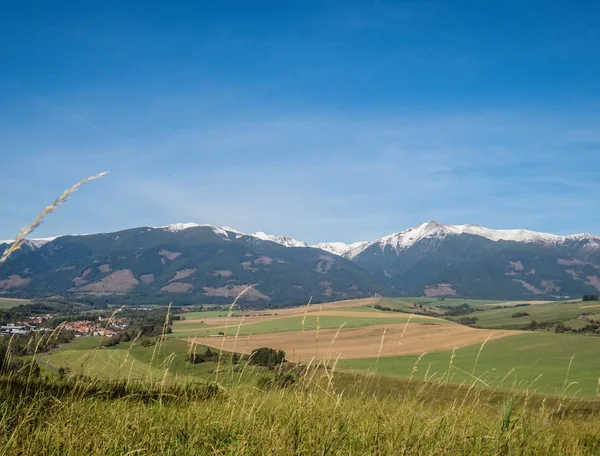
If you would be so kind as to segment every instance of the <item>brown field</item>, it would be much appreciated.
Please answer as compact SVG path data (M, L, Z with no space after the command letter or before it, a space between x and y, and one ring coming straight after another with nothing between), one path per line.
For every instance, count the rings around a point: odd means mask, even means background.
M316 331L300 331L246 336L237 338L233 337L205 337L189 339L196 343L230 351L248 354L255 348L268 347L284 350L289 360L293 362L306 361L313 359L349 359L392 356L448 350L484 342L488 337L492 339L518 334L520 331L474 329L463 325L447 324L407 323L397 323L386 326L382 325L338 330L332 329Z

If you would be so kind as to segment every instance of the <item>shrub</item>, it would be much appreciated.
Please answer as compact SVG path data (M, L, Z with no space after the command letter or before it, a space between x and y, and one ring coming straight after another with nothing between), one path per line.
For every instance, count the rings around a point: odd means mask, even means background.
M267 347L264 347L253 350L249 360L249 364L262 366L269 367L274 367L284 362L285 360L285 352L282 350L277 350Z
M467 325L471 325L475 324L478 320L478 318L476 317L462 317L457 320L460 324Z
M556 333L562 333L571 331L571 328L567 326L566 326L561 322L556 325L555 330Z
M192 364L197 364L202 363L208 361L216 361L218 358L218 352L213 352L210 348L206 348L205 353L189 353L186 357L187 361Z
M512 314L511 318L519 318L529 316L530 314L526 312L517 312L513 314Z
M527 325L526 329L533 330L537 329L538 327L537 321L536 320L532 320L528 326Z

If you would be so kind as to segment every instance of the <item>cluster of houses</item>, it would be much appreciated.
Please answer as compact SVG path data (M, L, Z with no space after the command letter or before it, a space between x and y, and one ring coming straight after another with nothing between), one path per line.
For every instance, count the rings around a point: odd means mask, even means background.
M64 329L73 331L77 337L90 335L111 337L117 334L121 330L126 329L127 325L125 318L113 318L111 319L100 317L95 321L85 320L68 322L64 323ZM0 326L0 335L6 335L25 334L35 331L46 331L50 329L41 327L42 323L47 320L56 316L49 314L41 316L30 316L25 321L8 324L4 326Z
M25 334L33 330L29 326L13 324L7 324L9 325L0 326L0 335L8 335L21 334Z
M14 323L11 323L0 327L0 335L4 335L25 334L34 331L47 330L47 328L41 328L42 323L45 321L55 317L55 315L51 314L44 314L46 315L31 316L27 317L26 320Z
M67 322L64 324L64 328L72 331L78 336L92 335L95 336L104 336L111 337L117 334L121 330L125 329L127 326L125 319L121 318L107 320L99 317L97 321L82 320L80 321Z

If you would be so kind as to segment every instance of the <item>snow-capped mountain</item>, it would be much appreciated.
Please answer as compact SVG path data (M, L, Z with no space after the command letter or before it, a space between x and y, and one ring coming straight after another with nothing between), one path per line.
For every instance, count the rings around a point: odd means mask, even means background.
M408 248L425 239L442 238L449 236L466 234L483 237L495 242L502 241L509 241L523 243L534 243L550 245L558 245L570 241L579 241L584 240L591 241L600 247L600 237L587 234L578 234L566 236L561 236L545 233L536 232L522 229L496 230L472 224L464 225L446 225L431 221L413 227L401 232L386 236L371 243L369 245L377 244L383 247L390 246L397 251ZM361 251L354 250L354 256Z
M272 235L264 233L259 231L249 235L250 236L257 238L264 241L269 241L274 242L287 247L308 247L308 245L304 242L296 240L290 237L277 235Z
M382 249L388 246L398 252L407 249L423 240L430 239L442 240L449 236L455 236L466 234L482 237L495 242L502 241L508 241L522 243L535 243L555 246L571 242L589 242L591 248L600 248L600 237L585 233L563 236L521 229L496 230L473 224L459 225L448 225L439 223L434 220L412 227L400 232L388 235L373 241L360 241L352 243L336 242L322 242L309 246L352 259L371 246L378 245ZM157 229L162 229L169 232L178 232L193 228L203 227L212 229L214 233L224 238L230 238L232 233L238 236L250 236L262 240L274 242L287 247L309 247L308 243L286 236L266 233L259 231L251 234L247 234L228 226L221 226L189 222L178 223L152 228ZM54 236L45 238L29 239L25 242L32 248L38 248L60 236ZM11 244L13 240L1 240L0 244Z
M242 236L250 236L265 241L270 241L288 247L308 247L307 243L285 236L268 234L261 231L250 234L246 234L236 229L226 226L218 226L207 224L199 224L192 222L186 223L179 223L158 227L159 228L169 232L177 232L200 227L209 228L217 235L225 239L231 239L231 234L235 234L234 238L238 238Z
M0 266L0 296L30 297L55 295L96 297L110 294L112 299L143 303L150 299L154 302L176 302L182 305L193 303L230 303L245 290L239 302L260 302L261 306L289 304L331 300L374 296L387 293L388 289L368 272L347 259L308 247L303 243L289 238L261 233L249 235L224 227L188 223L156 227L139 227L116 232L77 236L61 236L43 245L29 242L34 248L23 248ZM7 248L2 244L0 252Z
M370 243L367 241L360 241L353 243L349 244L341 242L328 242L318 243L311 246L311 247L320 249L340 256L344 256L350 252L357 250Z
M38 248L56 239L59 236L55 236L53 237L41 238L31 239L27 239L22 243L25 245L30 247L31 248ZM13 243L15 241L11 240L0 240L0 245L5 244L5 245L9 245Z
M527 244L558 245L578 241L585 241L590 243L589 248L600 248L600 237L585 233L563 236L520 229L508 230L495 230L478 225L444 225L435 221L430 221L403 231L385 236L372 242L361 245L343 254L348 258L354 258L371 246L377 245L383 250L388 246L397 252L408 249L419 242L427 239L431 240L435 239L442 240L449 236L458 236L462 234L467 234L484 238L494 242L507 241Z
M346 289L343 293L370 293L380 288L396 295L416 294L527 299L573 296L600 291L600 237L587 234L560 236L521 229L495 230L476 225L446 225L431 221L369 242L324 242L311 245L286 236L256 232L249 235L230 227L193 223L179 223L158 227L142 227L113 233L56 237L26 240L26 247L15 258L15 269L10 268L10 261L0 268L0 294L12 293L13 284L43 288L45 284L60 283L66 290L85 289L85 285L76 285L95 279L88 289L105 290L104 275L114 271L130 271L128 283L159 284L150 276L160 272L157 268L181 261L181 272L197 271L195 284L204 283L208 293L229 293L228 288L242 285L253 276L253 283L261 283L264 290L280 293L281 285L271 281L282 280L309 295L324 295L322 288L331 280L321 277L324 271L335 273L336 269L329 269L322 262L336 261L346 269L337 277ZM156 292L169 293L173 290L191 290L192 283L173 284L166 268ZM89 264L89 258L78 254L88 252L91 247L98 256L96 263L117 251L125 253L98 267ZM305 273L316 274L309 282L295 283L293 277L305 277ZM285 264L291 269L281 276L272 272ZM130 257L127 252L134 254L137 266L120 261ZM78 274L72 278L54 278L55 274L67 275L66 270ZM88 268L96 272L85 280L81 276ZM66 254L58 263L49 256ZM1 241L1 251L13 241ZM60 287L47 285L54 292L61 292ZM23 271L36 271L37 276L29 276ZM72 251L77 264L70 264ZM365 287L357 285L359 277ZM53 268L43 270L46 263ZM217 291L213 282L220 284Z
M495 230L476 225L445 225L431 221L394 234L386 236L348 252L343 255L372 273L399 292L453 295L521 297L529 296L577 296L581 290L600 291L600 238L589 234L561 236L520 229L512 230Z
M214 233L223 238L229 238L231 233L241 236L245 234L235 229L226 226L222 227L214 225L208 224L199 224L192 222L187 223L177 223L159 227L153 227L155 228L162 229L169 232L178 232L186 230L193 228L210 228Z

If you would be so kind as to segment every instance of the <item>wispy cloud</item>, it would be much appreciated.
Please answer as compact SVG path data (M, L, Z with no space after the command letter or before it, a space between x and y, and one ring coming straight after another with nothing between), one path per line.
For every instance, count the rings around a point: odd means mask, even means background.
M201 127L175 131L155 143L140 138L130 146L131 153L120 154L116 150L82 153L80 161L66 165L59 160L30 159L28 165L34 174L62 168L68 175L107 161L114 164L100 196L91 197L92 210L82 202L73 206L73 211L96 212L87 225L78 219L76 228L58 224L46 227L50 230L89 232L101 229L115 229L142 224L159 225L181 220L229 225L245 231L265 230L293 236L307 241L368 239L394 232L432 218L449 223L478 223L501 228L522 227L547 231L592 230L600 220L596 214L593 195L599 192L600 158L583 150L582 137L586 145L595 140L593 118L580 118L575 122L549 116L485 112L458 115L380 116L322 115L268 116L252 119L231 119ZM577 224L571 215L575 210L580 216Z

